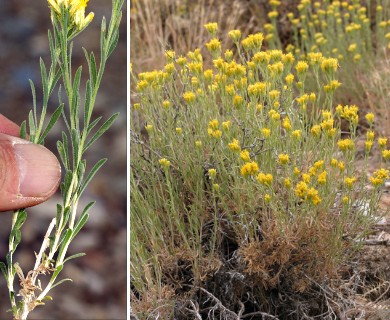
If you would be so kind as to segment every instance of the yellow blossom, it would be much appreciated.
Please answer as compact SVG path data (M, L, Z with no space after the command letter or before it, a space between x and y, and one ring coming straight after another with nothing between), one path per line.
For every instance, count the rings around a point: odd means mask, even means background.
M279 154L278 159L280 164L287 164L289 161L289 155L287 154Z
M171 102L167 100L164 100L162 103L162 105L164 109L168 109L171 105Z
M322 173L318 175L317 180L318 183L321 184L325 184L326 182L327 173L328 172L324 171Z
M327 59L323 59L321 65L321 69L326 72L328 73L332 73L336 71L338 66L338 62L337 59L333 58L329 58Z
M291 85L293 83L294 79L294 75L290 73L291 74L288 74L285 78L286 83L289 85Z
M301 136L301 130L294 130L293 132L292 130L291 136L296 139L299 139Z
M276 11L271 11L268 13L268 17L271 19L275 19L274 18L278 17L278 12Z
M218 29L218 24L215 22L210 22L212 23L208 23L204 25L205 28L212 36L215 35L215 34Z
M190 91L188 91L183 94L183 98L185 101L186 102L191 104L192 103L195 101L196 97L194 93Z
M321 131L321 126L319 125L314 125L311 129L311 134L312 132L313 136L318 137L320 135Z
M349 188L351 188L353 184L357 181L357 178L355 177L346 177L344 180L345 185Z
M214 130L210 135L215 138L217 139L221 138L222 134L222 131L220 130Z
M305 183L309 183L310 181L310 174L304 173L302 175L302 179Z
M296 70L298 74L305 74L307 71L309 66L308 65L306 61L298 61L295 67Z
M238 108L238 107L242 106L244 101L243 97L239 95L235 95L233 99L233 105Z
M218 39L214 38L207 43L205 45L208 50L213 53L214 52L220 52L221 48L221 43Z
M289 118L287 117L286 116L283 120L282 124L283 128L287 130L287 131L291 130L292 126L291 128L291 123Z
M280 95L280 91L276 90L271 90L269 93L269 97L273 100L274 100L278 99Z
M196 142L195 140L195 145L198 149L199 148L202 146L202 142L198 140Z
M238 152L242 149L241 148L239 144L239 141L237 139L233 139L233 141L232 142L228 144L228 146L231 151Z
M210 179L214 179L215 178L217 173L216 169L212 168L208 170L208 174Z
M182 132L182 128L178 127L175 129L177 134L181 134Z
M375 132L371 130L369 131L367 131L366 137L367 135L367 140L372 141L373 141L375 136Z
M374 172L374 175L370 177L370 181L374 186L378 186L383 184L385 179L388 179L389 177L389 170L387 170L383 168L381 168Z
M219 123L217 119L214 119L209 122L209 127L212 129L218 129Z
M307 192L307 198L311 201L313 205L316 205L322 201L318 195L318 190L314 189L315 188L310 188Z
M248 162L250 161L250 155L248 150L244 150L240 152L240 157L243 161Z
M273 178L272 174L268 173L269 174L265 174L261 172L257 175L256 179L258 182L263 184L269 186L272 184Z
M170 161L165 158L163 158L159 160L160 165L165 169L167 169L170 165Z
M367 113L365 117L369 124L371 125L373 123L374 119L374 117L375 117L373 113Z
M386 150L382 150L382 156L384 159L385 160L386 160L390 159L390 150L384 149Z
M382 148L386 147L387 143L387 138L381 137L383 138L378 138L378 145Z
M229 130L229 129L231 125L231 121L224 121L223 123L222 121L222 126L224 130Z
M265 194L264 196L264 200L267 202L269 202L271 200L271 196L269 194Z
M263 128L261 131L263 136L266 138L270 137L271 131L271 130L267 128Z
M285 178L284 180L284 184L286 188L290 188L291 186L291 180L289 178Z
M305 198L307 194L308 188L307 184L303 181L300 181L296 186L295 190L295 194L299 197L301 198Z
M219 184L215 183L213 185L213 189L218 192L220 189L220 188Z
M85 18L85 9L89 0L48 0L49 7L53 10L53 12L59 16L61 13L61 8L62 4L69 12L70 16L70 23L76 26L77 30L79 31L87 27L89 23L93 20L94 14L93 12L89 13Z
M295 176L299 176L300 172L301 171L297 168L299 167L294 167L293 172Z
M253 50L260 50L264 37L262 33L255 33L257 34L252 34L241 41L243 42L241 42L243 46L246 51Z
M341 151L352 150L353 150L354 146L354 143L349 139L342 139L344 140L339 140L337 143L338 146Z
M238 42L240 40L241 36L241 31L239 30L232 30L228 32L229 37L231 38L233 42Z
M253 175L258 172L259 168L257 163L253 161L254 162L248 162L244 164L241 168L241 175L244 177L246 177L250 175Z

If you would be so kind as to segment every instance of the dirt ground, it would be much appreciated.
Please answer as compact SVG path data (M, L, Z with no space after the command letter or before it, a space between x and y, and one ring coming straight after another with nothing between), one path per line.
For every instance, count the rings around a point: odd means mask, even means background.
M82 198L80 206L91 201L96 201L89 220L85 228L71 244L70 253L85 252L86 256L69 262L63 270L62 278L73 278L73 283L67 282L54 289L51 293L53 300L31 313L31 319L126 319L126 129L126 6L125 8L120 32L120 40L116 50L109 60L95 107L96 115L107 119L113 112L120 112L120 116L107 135L95 144L88 153L87 163L91 165L101 158L108 157L108 161L92 182ZM47 31L50 26L49 11L46 1L11 0L2 2L0 6L0 93L0 112L19 124L27 117L33 103L28 78L32 79L36 85L39 103L41 87L40 83L39 56L48 64L49 54L47 38ZM28 218L22 230L22 243L18 249L16 256L23 270L31 269L34 261L34 251L38 251L44 234L50 220L54 217L56 203L62 200L58 193L48 202L28 210ZM85 32L75 40L74 66L84 63L84 57L80 45L99 56L100 23L103 15L109 20L111 12L111 1L105 0L90 1L87 11L95 12L95 19ZM12 213L2 213L0 227L0 260L5 260ZM11 319L11 314L5 312L10 306L4 277L0 274L0 319ZM55 142L63 129L60 125L55 128L45 144L56 154ZM49 106L49 112L53 112L57 105L54 99Z

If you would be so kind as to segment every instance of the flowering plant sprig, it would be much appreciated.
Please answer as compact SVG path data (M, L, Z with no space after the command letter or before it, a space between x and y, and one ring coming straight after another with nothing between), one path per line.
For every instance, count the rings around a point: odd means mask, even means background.
M85 255L81 253L66 257L69 245L88 220L90 210L94 203L90 202L80 211L78 203L82 194L91 180L107 159L102 159L96 162L90 171L86 172L87 163L84 156L89 147L109 129L119 114L114 114L96 129L102 117L93 119L93 110L99 88L107 61L117 44L119 37L119 25L122 15L121 10L124 0L112 0L112 15L108 28L104 17L101 26L100 51L100 60L98 64L93 52L89 53L83 48L88 65L89 77L85 85L85 98L81 99L80 90L82 67L80 66L73 75L72 63L72 39L85 29L95 16L90 12L85 18L85 9L89 0L48 0L53 27L53 33L49 31L48 35L51 57L51 63L49 71L41 58L40 63L43 93L42 105L39 118L35 87L30 79L33 98L33 109L29 114L28 120L22 123L20 136L41 145L61 116L66 126L67 132L62 132L61 139L57 141L57 147L65 173L61 186L62 203L57 204L55 217L51 220L39 251L36 255L35 268L25 273L16 261L14 263L14 253L21 240L21 228L27 217L26 209L17 210L13 214L12 225L9 240L9 250L6 256L6 262L1 262L0 267L6 279L14 319L27 319L28 314L37 306L43 305L45 300L52 299L48 294L50 290L68 279L56 280L67 261ZM62 82L58 90L59 106L47 122L46 116L49 100L58 82ZM44 287L40 281L41 275L51 275L48 282ZM21 289L17 293L14 283L16 274L19 278ZM67 101L62 101L62 86L65 90Z

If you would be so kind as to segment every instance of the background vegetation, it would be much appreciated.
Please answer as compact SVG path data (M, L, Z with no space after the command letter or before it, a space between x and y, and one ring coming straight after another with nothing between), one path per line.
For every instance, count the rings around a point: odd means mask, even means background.
M138 318L221 319L343 319L368 316L373 309L387 310L383 306L389 297L386 277L375 270L372 282L367 281L354 267L368 234L382 214L377 208L388 177L388 152L387 54L390 31L387 2L325 1L303 1L298 2L262 1L200 1L195 4L181 1L134 1L131 8L132 112L131 137L131 276L133 316Z

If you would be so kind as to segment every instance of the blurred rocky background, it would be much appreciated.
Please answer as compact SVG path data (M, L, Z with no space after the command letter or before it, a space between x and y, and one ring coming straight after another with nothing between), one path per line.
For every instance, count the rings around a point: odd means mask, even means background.
M87 159L90 168L100 158L109 157L108 161L91 183L84 195L80 207L91 201L97 201L91 212L91 217L86 226L71 244L69 254L85 252L86 256L70 261L64 268L61 278L72 278L74 282L65 282L51 291L53 299L31 313L30 319L126 319L126 135L126 6L124 9L118 47L109 60L95 107L95 117L101 116L106 120L113 112L120 112L120 116L109 132L89 149ZM47 37L47 31L51 26L47 1L10 0L0 2L0 112L18 124L27 118L29 111L32 107L32 98L28 78L33 80L37 89L38 106L41 95L39 56L48 65L50 61ZM58 193L48 202L28 210L28 218L22 229L22 242L17 251L16 257L25 273L33 267L34 260L34 251L38 251L48 224L55 214L56 203L62 201ZM89 2L87 13L91 11L95 12L95 17L89 28L74 41L73 66L84 65L84 72L87 71L81 46L99 56L100 23L104 15L108 21L111 13L111 0L94 0ZM1 213L0 234L0 260L5 260L11 221L11 213ZM0 278L0 319L11 319L13 315L5 312L10 306L5 280L1 273ZM48 137L45 145L58 155L55 144L63 128L60 123ZM49 107L49 112L53 112L59 103L53 98Z

